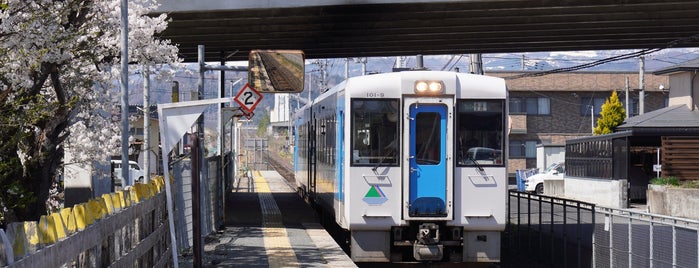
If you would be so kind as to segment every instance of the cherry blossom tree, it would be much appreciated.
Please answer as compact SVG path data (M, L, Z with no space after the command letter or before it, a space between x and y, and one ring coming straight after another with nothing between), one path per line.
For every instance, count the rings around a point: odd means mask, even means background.
M55 182L65 148L69 147L77 161L90 161L94 159L105 159L108 154L119 154L120 138L120 126L112 115L118 113L118 80L120 76L120 0L0 0L0 125L0 184L10 187L5 191L0 191L0 221L35 220L47 212L46 203L51 185ZM158 39L157 35L167 27L167 15L148 16L157 6L156 0L129 0L129 64L133 69L147 67L153 72L162 71L159 75L165 75L174 68L164 66L178 63L177 48L167 40Z

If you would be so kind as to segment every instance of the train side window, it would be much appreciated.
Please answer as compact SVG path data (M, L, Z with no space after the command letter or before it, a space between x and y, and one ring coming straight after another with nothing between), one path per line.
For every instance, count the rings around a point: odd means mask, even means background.
M399 124L398 119L398 110L399 104L398 99L353 99L351 103L351 131L350 135L351 141L351 164L373 166L379 165L394 166L398 165L398 149L399 145L398 134Z
M457 102L456 147L457 165L462 166L487 165L485 166L504 166L503 156L505 132L504 131L504 125L505 105L504 100L461 100Z

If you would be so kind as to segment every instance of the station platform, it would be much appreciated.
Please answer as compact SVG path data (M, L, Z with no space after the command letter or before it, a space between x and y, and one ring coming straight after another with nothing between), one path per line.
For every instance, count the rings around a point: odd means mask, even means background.
M295 188L275 171L254 171L252 178L243 177L235 181L233 188L226 198L226 208L223 229L205 237L202 267L357 267L320 224L317 213L297 194ZM191 258L187 261L180 263L180 267L192 267Z

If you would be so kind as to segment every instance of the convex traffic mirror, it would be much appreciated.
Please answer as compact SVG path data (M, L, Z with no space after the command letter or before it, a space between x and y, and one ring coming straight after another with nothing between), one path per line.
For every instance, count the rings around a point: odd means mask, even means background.
M254 50L249 53L248 79L249 83L253 88L262 93L295 93L302 92L304 88L305 60L305 56L303 52L299 50Z

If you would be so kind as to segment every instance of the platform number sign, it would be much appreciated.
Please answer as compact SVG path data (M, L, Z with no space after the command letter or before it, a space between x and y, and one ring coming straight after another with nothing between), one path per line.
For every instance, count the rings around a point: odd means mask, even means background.
M248 84L246 84L237 94L234 99L240 106L248 112L252 113L256 106L258 105L262 98L262 95Z

